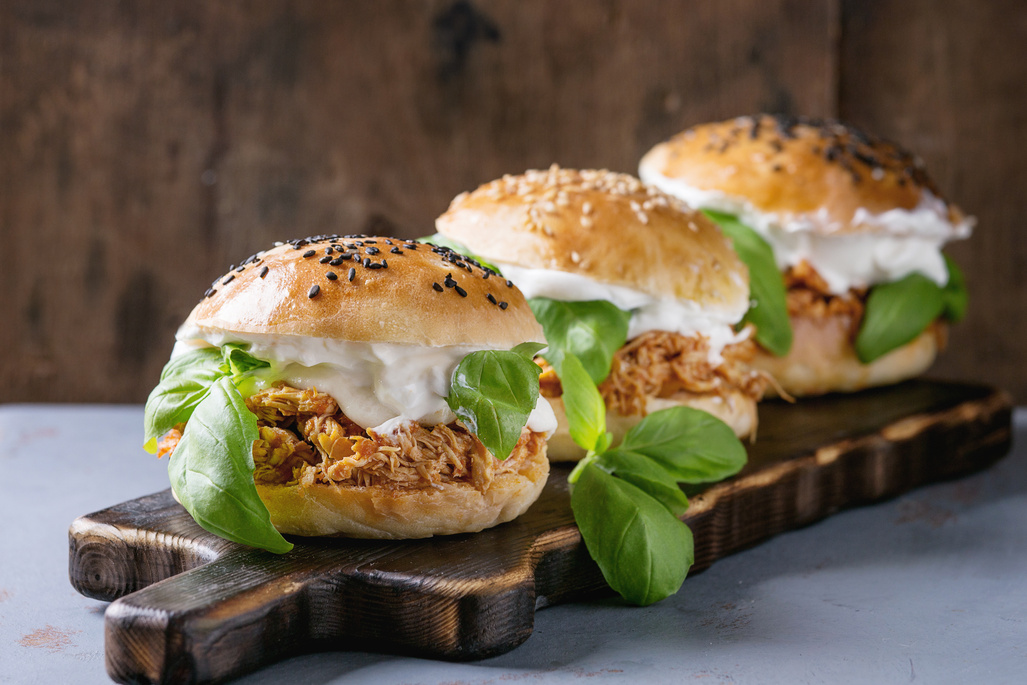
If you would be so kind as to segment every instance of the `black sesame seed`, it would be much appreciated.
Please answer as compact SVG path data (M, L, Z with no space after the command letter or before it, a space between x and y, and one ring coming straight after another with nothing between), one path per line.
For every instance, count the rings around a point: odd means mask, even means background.
M370 263L365 266L371 270L375 270L384 268L382 263Z
M455 286L455 290L460 296L464 297L468 296L466 290L459 286Z
M235 278L234 274L229 274L227 277L222 280L222 285L226 285L231 282Z
M507 309L508 305L508 303L504 301L502 302L500 302L499 305L500 309L505 310Z
M416 243L410 242L412 243L405 243L404 247L410 250L416 250L418 246L417 243Z
M240 273L244 271L245 269L245 265L243 265L238 267L234 270L238 273Z
M512 281L508 279L507 281L506 279L506 286L508 287L512 287L513 285Z
M329 272L326 272L326 278L329 280L334 281L338 278L337 274L331 271L327 271Z
M491 273L492 272L487 269L486 269L483 276L483 280L487 280L490 277Z
M327 255L318 260L320 264L326 264L333 261L332 257Z
M387 245L392 245L394 244L392 240L388 239L386 239L385 241Z
M307 258L312 257L316 254L316 250L308 250L303 254L303 258Z
M340 266L347 256L343 255L338 257L334 259L329 259L328 263L333 266Z
M269 266L264 266L259 275L259 277L263 279L267 274L269 270Z
M457 282L452 278L451 274L447 274L447 276L444 282L445 286L451 288L457 285Z
M355 268L350 267L348 274L348 279L351 283L354 279L355 275Z
M398 246L396 247L392 247L389 251L390 253L397 254L402 254L402 253Z
M204 295L205 299L210 297L217 292L215 289L211 288L205 291Z
M384 268L388 268L387 260L385 259L382 260L381 267Z
M381 251L376 247L369 247L365 249L366 254L372 255L376 255Z
M328 255L332 255L333 253L333 248L330 246L325 249L325 254Z
M443 292L444 288L436 282L433 282L433 289L437 291L438 292Z
M487 299L493 304L498 304L498 303L495 297L490 293L488 294L487 295Z
M371 262L370 258L366 257L365 257L362 263L363 268L367 268L370 266Z
M310 288L308 294L308 298L314 298L319 294L320 290L320 286L316 284Z
M378 242L375 240L363 240L364 244L375 244Z

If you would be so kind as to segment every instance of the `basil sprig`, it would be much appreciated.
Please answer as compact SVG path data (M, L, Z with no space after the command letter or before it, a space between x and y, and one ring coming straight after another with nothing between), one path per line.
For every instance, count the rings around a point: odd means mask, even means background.
M545 357L556 369L565 355L575 355L594 382L601 383L609 374L614 354L627 340L631 312L622 310L606 300L588 301L565 301L535 296L528 301L536 318L543 327L549 347Z
M756 231L739 221L736 216L716 211L704 210L705 214L718 224L723 233L732 241L734 249L749 271L751 305L743 319L743 323L752 323L756 328L755 338L758 343L776 356L785 356L791 348L793 335L787 309L786 290L771 247Z
M144 415L144 433L147 451L156 452L157 439L180 423L187 423L169 463L171 486L180 502L201 527L223 538L278 553L288 552L293 546L271 525L269 512L259 497L253 479L254 464L252 454L253 443L258 437L256 416L247 409L238 387L251 381L253 371L271 366L268 362L252 357L241 344L228 344L222 347L201 348L173 358L164 368L160 382L147 399Z
M588 453L570 474L572 511L585 545L611 587L630 602L646 606L677 592L694 562L694 544L691 530L678 518L686 512L689 502L678 484L711 482L735 474L745 463L747 454L729 426L705 412L685 407L675 407L654 412L633 427L618 446L610 448L611 436L606 430L606 409L597 387L578 358L573 353L550 359L563 384L563 400L572 439Z
M945 256L949 277L945 287L938 286L934 281L919 273L912 273L897 281L874 286L869 292L862 322L854 344L857 356L865 365L910 342L920 335L932 321L941 316L953 321L959 321L965 314L968 297L962 273L953 261Z
M447 404L467 427L497 459L503 460L507 458L520 438L521 432L538 399L540 367L531 360L546 345L535 343L523 343L509 351L489 350L474 352L464 357L453 372Z
M276 553L287 553L294 547L272 526L268 510L259 497L254 483L252 445L259 437L256 416L248 410L242 397L229 376L222 376L212 383L193 411L169 464L169 474L172 487L180 502L201 527L223 538Z
M477 262L482 266L498 274L502 272L494 265L469 251L467 247L460 243L447 237L440 233L416 239L418 242L432 244L440 247L444 247L466 256Z

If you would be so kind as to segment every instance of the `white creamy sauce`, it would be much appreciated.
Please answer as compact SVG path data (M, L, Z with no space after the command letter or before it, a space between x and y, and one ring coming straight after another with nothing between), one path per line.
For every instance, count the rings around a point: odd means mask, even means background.
M407 421L414 421L426 426L453 422L456 418L446 401L453 371L466 354L486 348L470 345L431 347L405 344L367 343L284 335L226 334L195 326L183 327L178 331L172 358L197 347L235 343L248 344L251 355L273 364L261 380L265 387L276 381L283 381L294 387L305 389L314 388L333 397L345 415L363 428L386 434ZM551 435L558 423L548 402L541 395L526 423L530 430Z
M969 216L956 225L949 221L945 203L924 188L919 205L911 210L896 208L875 215L860 207L851 222L876 227L878 232L833 235L840 227L823 208L813 214L787 215L757 210L748 200L716 190L699 189L674 179L640 169L641 179L695 207L733 214L764 237L772 247L778 267L783 270L805 260L823 277L833 293L844 294L854 287L867 287L879 283L898 280L911 273L920 273L942 286L947 282L948 274L940 248L949 240L965 238L971 234L975 220Z
M675 332L685 336L703 335L708 339L711 364L719 365L723 360L721 353L725 346L744 340L748 335L747 331L735 332L733 326L742 319L750 303L743 298L737 307L719 310L701 308L698 303L670 298L659 298L631 288L599 282L584 275L555 270L527 268L500 262L496 264L504 276L513 281L526 298L541 297L564 301L583 301L606 300L623 310L631 312L628 335L629 339L652 330Z

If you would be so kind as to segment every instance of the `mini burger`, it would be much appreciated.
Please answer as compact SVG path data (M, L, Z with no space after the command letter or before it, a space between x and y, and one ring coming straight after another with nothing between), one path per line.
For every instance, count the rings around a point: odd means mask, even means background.
M747 366L754 349L747 329L735 329L750 305L747 270L713 222L675 199L627 175L603 171L562 169L556 167L502 178L457 197L436 223L440 235L494 266L524 292L544 329L549 346L544 357L551 362L565 352L577 356L596 383L607 408L606 425L616 440L643 417L660 409L682 405L704 410L727 423L738 436L754 432L757 423L756 400L763 393L764 377ZM545 362L540 391L552 404L561 426L550 442L550 459L579 459L584 452L568 437L560 376Z
M547 438L557 426L553 411L538 391L538 368L531 359L544 344L543 333L520 291L477 263L448 249L385 237L327 235L292 241L251 257L215 281L178 331L174 353L146 406L147 447L169 457L173 493L202 527L231 540L280 552L292 547L281 535L411 538L477 531L518 517L538 496L548 476Z
M957 266L940 252L945 242L970 236L974 220L943 199L918 158L897 146L836 121L761 115L696 126L651 149L640 162L641 179L709 213L735 241L751 247L745 259L755 282L763 277L768 298L753 297L762 321L756 339L762 344L753 365L771 374L785 393L797 396L856 390L910 378L926 370L945 341L946 323L963 317L967 295ZM759 247L767 251L766 264L760 265ZM775 283L772 273L775 268L784 276ZM776 305L772 290L782 291Z

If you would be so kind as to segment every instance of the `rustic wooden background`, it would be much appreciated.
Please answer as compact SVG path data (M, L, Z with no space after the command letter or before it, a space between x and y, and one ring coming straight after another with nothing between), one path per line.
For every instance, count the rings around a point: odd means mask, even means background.
M66 2L58 0L0 0L0 401L140 402L155 382L171 348L173 331L213 278L234 262L273 241L323 232L389 232L406 237L428 234L453 195L499 175L551 164L634 171L639 156L653 144L693 123L758 111L838 116L911 146L923 156L940 186L980 221L974 238L951 248L972 287L972 308L933 375L995 382L1027 402L1027 373L1021 359L1027 332L1027 242L1019 238L1019 224L1027 214L1027 5L1020 0L783 0L637 1L449 0Z

